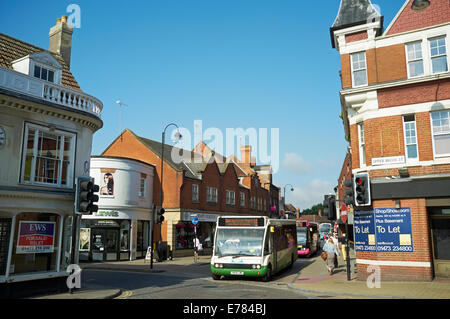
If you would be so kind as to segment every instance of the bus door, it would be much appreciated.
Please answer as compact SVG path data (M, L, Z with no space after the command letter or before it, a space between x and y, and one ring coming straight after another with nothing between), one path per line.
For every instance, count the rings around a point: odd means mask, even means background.
M276 242L275 235L276 237L276 232L278 227L274 226L270 226L269 230L270 232L270 244L272 255L272 273L275 273L278 267L278 254L275 244L276 246L275 240Z

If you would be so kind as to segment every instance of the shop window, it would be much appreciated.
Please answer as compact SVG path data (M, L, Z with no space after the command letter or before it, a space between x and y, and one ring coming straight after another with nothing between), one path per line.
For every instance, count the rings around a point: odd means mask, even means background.
M0 276L1 276L5 275L6 271L9 247L10 237L11 222L11 218L0 218Z
M56 271L57 265L57 258L59 249L58 245L59 239L59 230L60 216L56 214L40 213L21 213L16 216L16 220L14 228L14 235L13 249L11 263L10 274L20 274L37 272Z
M149 242L149 222L147 221L137 221L137 236L136 257L144 257L148 246L150 245Z
M190 223L180 223L175 226L176 250L177 249L186 249L193 248L194 230L194 226Z
M130 223L128 220L124 220L123 222L122 220L120 231L120 250L123 251L129 251L129 241L130 235L129 237L130 231Z

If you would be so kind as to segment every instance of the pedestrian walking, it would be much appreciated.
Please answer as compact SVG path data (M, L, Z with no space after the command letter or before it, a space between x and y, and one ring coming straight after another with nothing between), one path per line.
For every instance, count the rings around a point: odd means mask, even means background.
M199 255L199 250L200 252L203 248L201 243L199 239L200 238L195 237L193 241L194 241L194 262L197 263Z
M337 253L335 257L334 266L336 268L338 268L339 267L338 262L339 250L339 241L336 233L334 233L329 237L333 240L333 244L335 245Z
M333 239L330 237L323 247L323 251L327 253L327 259L325 260L329 275L332 275L333 271L335 267L334 260L335 262L335 257L338 253L335 245L334 244Z

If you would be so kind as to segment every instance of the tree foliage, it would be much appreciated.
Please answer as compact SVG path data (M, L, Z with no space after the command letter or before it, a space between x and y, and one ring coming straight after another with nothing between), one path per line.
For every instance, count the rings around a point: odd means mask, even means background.
M320 209L323 213L323 204L321 203L318 204L314 205L310 208L309 209L305 209L302 213L304 215L318 215Z

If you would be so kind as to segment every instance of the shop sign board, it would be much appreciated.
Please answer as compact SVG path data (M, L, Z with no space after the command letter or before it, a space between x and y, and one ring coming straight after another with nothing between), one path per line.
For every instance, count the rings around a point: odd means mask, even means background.
M355 251L376 251L375 233L375 229L374 216L373 211L355 211L354 220L354 243Z
M379 252L413 252L412 236L411 215L411 208L402 208L398 209L392 208L379 208L374 210L376 230L377 250Z
M192 212L183 212L182 216L182 220L185 221L192 221L193 216L194 217L197 217L199 222L213 222L215 223L220 215L216 214L195 213Z
M411 210L408 206L407 208L377 208L372 211L356 211L354 217L354 227L355 249L357 251L397 252L413 252L412 230L411 221Z
M53 253L54 249L55 231L55 222L26 221L20 221L19 224L18 239L18 243L16 249L16 254L46 253Z

